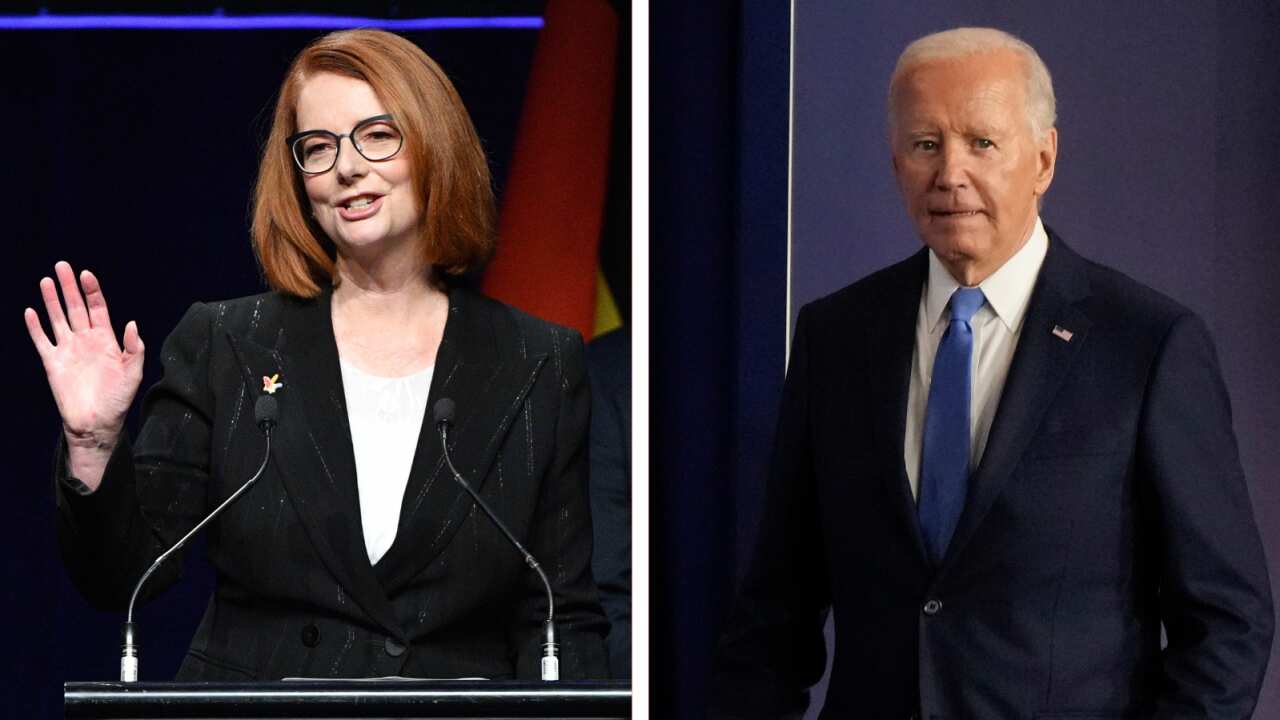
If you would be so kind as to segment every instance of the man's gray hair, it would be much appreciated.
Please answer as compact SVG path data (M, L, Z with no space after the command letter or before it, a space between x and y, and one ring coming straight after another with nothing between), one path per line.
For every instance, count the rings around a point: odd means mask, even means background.
M962 27L927 35L909 44L900 55L890 80L888 106L889 131L893 132L895 125L895 91L897 82L906 71L925 62L957 58L1004 49L1012 50L1023 56L1026 73L1026 104L1029 124L1034 138L1038 140L1056 123L1056 101L1049 71L1033 46L1011 34L994 28Z

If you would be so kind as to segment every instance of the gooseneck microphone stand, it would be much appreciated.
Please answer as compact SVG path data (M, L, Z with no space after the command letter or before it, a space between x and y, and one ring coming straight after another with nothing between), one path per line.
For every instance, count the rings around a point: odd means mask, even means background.
M543 655L541 661L541 680L546 681L559 681L559 663L554 616L554 597L549 580L537 560L524 547L479 494L471 486L453 464L448 450L448 427L452 424L455 406L450 398L441 398L433 407L434 420L440 435L444 459L454 478L523 557L526 564L537 573L545 588L548 604L548 613L544 625Z
M125 682L136 682L138 678L139 660L137 627L133 620L133 610L141 589L150 576L171 556L182 547L198 532L242 495L259 479L269 462L271 431L276 424L279 412L277 399L270 395L261 395L256 402L254 410L256 424L263 430L266 440L266 445L262 462L254 475L189 531L170 548L158 557L142 576L135 586L128 607L127 617L123 629L122 651L120 669L120 681Z

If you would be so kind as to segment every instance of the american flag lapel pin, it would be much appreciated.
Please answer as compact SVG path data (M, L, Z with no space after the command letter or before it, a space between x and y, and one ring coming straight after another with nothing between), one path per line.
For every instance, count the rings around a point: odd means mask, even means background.
M1053 335L1066 342L1070 342L1073 337L1073 333L1070 331L1056 324L1052 330Z

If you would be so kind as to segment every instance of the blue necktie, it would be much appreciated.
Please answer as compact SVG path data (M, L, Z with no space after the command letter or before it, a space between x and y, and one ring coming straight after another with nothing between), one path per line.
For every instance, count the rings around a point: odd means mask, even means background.
M926 548L935 564L941 562L956 527L966 499L969 471L971 373L973 334L970 320L986 300L980 289L960 287L950 297L951 320L936 352L924 424L918 510L919 519Z

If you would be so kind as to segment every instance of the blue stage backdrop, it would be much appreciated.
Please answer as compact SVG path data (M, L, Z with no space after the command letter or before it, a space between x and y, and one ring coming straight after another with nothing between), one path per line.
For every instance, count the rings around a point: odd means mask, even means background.
M109 680L117 678L121 614L94 612L70 585L59 561L54 535L50 465L60 424L38 361L20 318L23 307L39 307L38 281L61 258L99 273L118 332L129 319L136 319L148 348L144 389L157 379L161 343L191 302L250 294L262 289L249 244L248 212L260 146L266 136L276 91L290 59L321 30L228 31L86 30L78 31L0 31L0 63L10 71L0 90L0 115L7 242L13 253L0 294L8 320L4 334L4 373L16 397L5 435L11 461L1 524L6 549L3 561L9 652L0 671L0 715L25 718L61 716L61 683L66 680ZM538 30L530 28L417 31L405 33L436 59L455 82L475 122L499 182L505 175ZM187 555L185 580L140 613L143 680L171 679L207 602L213 579L198 547Z
M740 568L753 542L768 439L753 431L775 408L781 379L746 371L780 364L789 325L801 305L905 256L920 247L894 186L885 136L886 85L898 52L916 36L958 25L992 25L1022 36L1038 49L1053 74L1058 100L1061 154L1042 217L1077 249L1181 300L1204 317L1213 333L1233 400L1236 431L1275 585L1280 576L1280 452L1274 441L1280 422L1280 378L1271 359L1280 354L1280 328L1277 324L1280 208L1270 197L1280 178L1280 146L1270 140L1280 108L1280 10L1269 0L1207 3L1010 3L993 0L836 2L795 2L794 103L791 274L786 275L784 233L764 219L786 201L785 171L769 163L786 134L750 133L764 118L784 116L787 106L762 88L785 86L787 17L744 0L714 4L716 18L691 18L692 12L670 7L671 18L655 15L654 38L682 51L677 62L653 53L653 347L654 547L655 579L653 651L666 642L687 643L670 696L653 703L696 718L705 699L711 640L729 596L727 568ZM1280 658L1273 657L1256 718L1280 717ZM696 38L663 26L674 19L699 22ZM695 399L712 408L705 421L689 425ZM730 99L695 91L713 81ZM782 70L751 62L769 53ZM654 685L661 688L665 672L655 664ZM661 596L664 573L675 583Z

